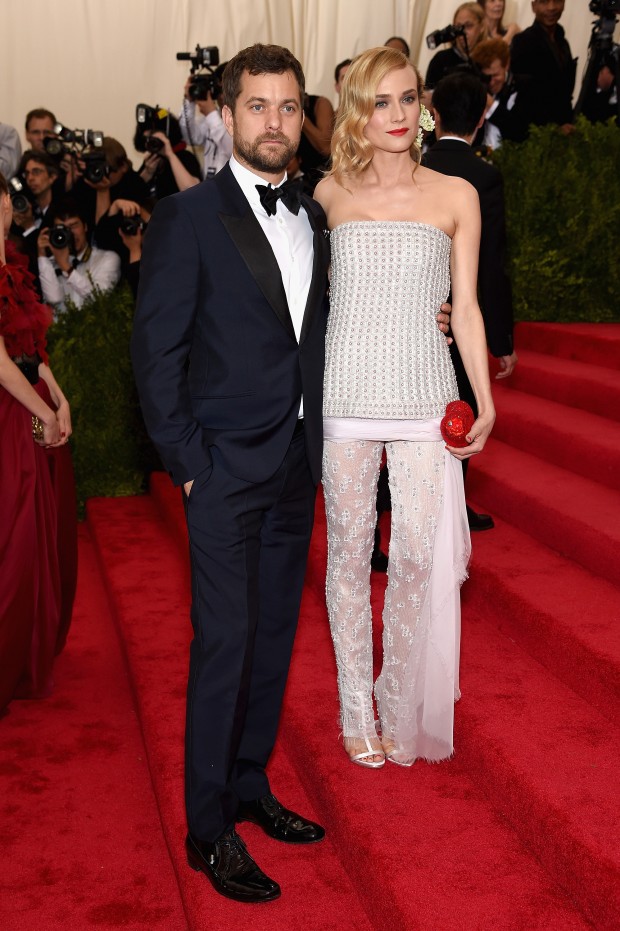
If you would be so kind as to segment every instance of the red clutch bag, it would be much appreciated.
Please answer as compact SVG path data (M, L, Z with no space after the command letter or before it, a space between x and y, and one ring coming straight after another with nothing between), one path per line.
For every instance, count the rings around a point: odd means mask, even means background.
M456 447L465 447L469 445L466 438L467 435L473 425L475 418L471 407L465 402L460 400L449 403L446 408L446 412L441 421L440 428L442 437L449 446Z

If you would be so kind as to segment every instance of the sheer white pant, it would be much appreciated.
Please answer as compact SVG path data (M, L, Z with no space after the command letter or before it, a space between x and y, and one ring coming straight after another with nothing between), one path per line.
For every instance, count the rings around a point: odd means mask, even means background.
M376 490L382 451L386 448L392 505L388 582L383 613L383 666L373 687L383 736L393 741L402 758L438 760L452 755L454 702L458 697L458 659L460 640L460 584L465 579L470 550L460 463L447 453L443 441L417 441L326 440L324 444L323 475L328 531L327 604L337 663L343 735L347 737L370 737L376 735L373 702L372 629L370 598L370 564L376 520Z

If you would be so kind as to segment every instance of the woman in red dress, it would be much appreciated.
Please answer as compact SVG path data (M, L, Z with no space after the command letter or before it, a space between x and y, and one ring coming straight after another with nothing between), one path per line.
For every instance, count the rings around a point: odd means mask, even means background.
M68 523L74 522L75 511L72 472L67 444L71 431L70 408L47 363L44 337L52 319L51 310L38 300L27 262L4 238L12 220L12 207L5 178L0 173L0 221L3 233L0 240L0 711L12 698L43 697L51 692L53 658L64 643L75 583L74 531L59 533L59 526L65 524L65 513L60 522L59 503L69 508ZM62 566L65 550L68 554L69 566Z

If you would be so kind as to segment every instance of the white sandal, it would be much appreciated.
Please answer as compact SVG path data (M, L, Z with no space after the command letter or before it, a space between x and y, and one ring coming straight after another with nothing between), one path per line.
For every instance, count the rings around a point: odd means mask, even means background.
M379 738L359 737L345 737L343 741L345 750L349 757L350 761L364 767L377 769L384 766L386 757ZM357 748L365 745L365 749L357 753L354 752ZM376 741L379 745L378 749L373 747L371 741ZM382 757L377 761L373 760L374 757Z

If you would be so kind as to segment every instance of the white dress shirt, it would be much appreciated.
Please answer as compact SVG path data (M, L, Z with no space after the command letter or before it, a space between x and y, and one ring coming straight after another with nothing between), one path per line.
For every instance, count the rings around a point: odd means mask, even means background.
M233 156L230 160L231 169L250 205L269 242L279 267L291 317L296 337L299 341L312 275L314 253L313 246L313 233L306 211L301 207L298 216L286 209L281 199L277 201L276 213L270 216L261 204L256 184L266 185L265 180L239 163ZM281 185L287 180L285 175ZM303 411L300 407L300 418Z
M55 317L66 310L67 299L80 308L85 299L97 288L103 291L109 290L117 284L120 278L121 270L120 259L116 252L100 249L93 247L87 261L81 262L86 250L78 256L79 264L68 274L61 272L54 259L46 256L38 258L38 270L44 301L54 306Z

